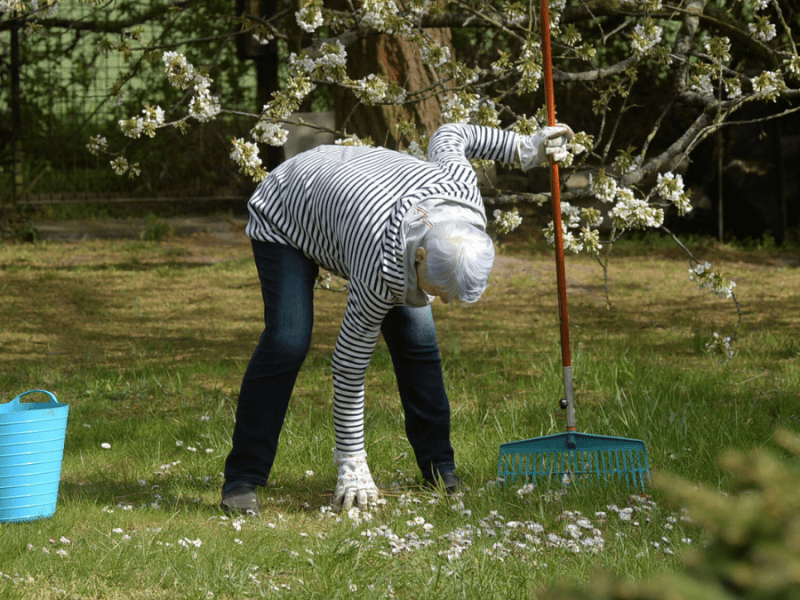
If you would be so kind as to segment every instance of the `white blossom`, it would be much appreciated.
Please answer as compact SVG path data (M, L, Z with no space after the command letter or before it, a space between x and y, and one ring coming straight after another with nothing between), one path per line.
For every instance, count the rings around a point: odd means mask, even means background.
M264 120L260 120L251 131L251 135L256 142L266 143L273 146L283 146L288 139L288 131L282 128L280 124L271 122Z
M800 56L794 56L789 59L784 60L785 67L788 72L796 77L800 75Z
M358 98L365 104L370 105L385 103L399 104L404 101L406 92L401 88L394 89L383 79L374 74L370 74L364 78L353 82L353 90Z
M728 62L731 57L730 55L731 43L729 38L724 36L720 37L709 37L704 43L704 47L714 61L714 62L723 64Z
M92 155L97 155L101 152L105 152L107 148L108 143L106 137L99 135L90 137L89 143L87 144L87 148Z
M517 25L521 25L525 23L528 17L523 5L519 3L506 3L503 7L503 13L507 22Z
M194 66L189 63L184 55L173 51L165 51L162 57L168 79L171 85L179 89L186 89L190 87L194 84L195 76Z
M712 265L708 262L694 264L689 270L689 278L696 284L699 289L710 289L713 294L720 298L726 299L731 298L733 294L733 290L736 286L735 282L726 280L722 277L718 270L712 270Z
M704 96L714 96L714 90L710 74L704 72L702 73L696 73L690 76L691 83L690 90Z
M159 106L146 106L142 111L145 117L136 117L126 120L119 120L118 123L122 130L123 134L134 139L138 139L143 133L149 137L154 137L156 129L164 125L164 110Z
M611 210L609 214L618 230L652 228L658 227L663 223L664 213L662 209L652 207L644 200L635 198L633 191L627 188L619 188L617 192L617 203Z
M520 54L520 58L516 66L516 71L520 75L519 84L521 90L528 92L532 92L537 90L541 81L543 72L541 62L541 48L540 43L532 39L527 39L524 44Z
M256 144L239 138L232 139L233 149L230 156L240 167L240 171L250 176L259 181L266 176L266 172L263 170L258 148Z
M462 92L448 96L442 107L442 115L445 121L451 123L468 123L471 117L477 110L479 106L479 97L476 95Z
M361 139L354 135L351 135L347 137L342 139L338 139L334 141L335 145L347 146L360 147L372 147L373 145L367 140Z
M607 175L601 171L596 176L591 178L590 183L591 191L597 198L606 203L612 202L615 198L617 193L617 183L615 179Z
M775 101L779 92L783 90L786 86L779 72L773 71L764 71L751 80L756 95L761 98Z
M741 83L738 78L724 78L723 83L727 95L729 99L734 99L738 98L742 96L742 90Z
M663 28L655 24L649 17L644 24L637 24L631 36L631 45L634 51L638 54L643 54L651 49L661 41L663 32Z
M304 7L295 13L296 22L300 28L309 33L312 33L323 24L323 18L319 7L311 6Z
M433 41L427 44L423 44L420 48L420 53L424 63L434 68L437 68L442 66L451 60L450 48Z
M577 254L584 250L584 246L583 239L581 235L576 236L572 231L568 229L567 224L562 221L562 242L564 250L570 252ZM544 228L543 232L546 239L550 245L555 245L555 231L554 224L552 221Z
M25 8L23 0L0 0L0 14L5 13L16 12L21 13L25 12Z
M112 168L117 175L122 175L126 173L131 177L137 176L140 174L139 163L129 164L127 160L121 156L109 162L111 163Z
M718 332L714 332L711 341L705 344L706 351L712 356L716 356L720 358L721 362L726 362L732 359L736 355L732 345L734 340L730 337L722 337Z
M655 192L662 198L670 202L678 209L678 213L682 216L691 211L692 207L688 195L685 191L682 176L671 172L658 175Z
M773 23L769 22L768 17L755 15L756 23L748 23L748 31L758 39L766 43L776 37L777 33L776 27Z
M500 234L507 234L514 230L522 223L522 219L515 207L510 211L503 211L496 209L493 213L495 221L495 227Z
M211 95L208 89L201 89L191 100L189 104L189 114L201 122L208 122L221 112L220 102L218 97Z
M392 18L398 14L398 8L394 0L364 0L361 9L361 22L368 27L377 31L388 33L394 33L392 23L396 20Z

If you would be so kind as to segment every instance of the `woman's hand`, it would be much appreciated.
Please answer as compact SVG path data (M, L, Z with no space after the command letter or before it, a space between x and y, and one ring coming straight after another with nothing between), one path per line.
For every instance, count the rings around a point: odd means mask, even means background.
M518 156L522 169L526 170L539 165L547 158L552 157L557 163L565 160L568 155L567 143L575 136L570 127L564 124L557 124L551 127L545 127L533 135L529 136L520 136L518 143Z
M336 488L331 503L333 507L345 511L355 506L363 511L377 506L379 493L371 475L366 459L367 455L365 451L350 453L342 452L334 449L334 463L338 468L338 476Z

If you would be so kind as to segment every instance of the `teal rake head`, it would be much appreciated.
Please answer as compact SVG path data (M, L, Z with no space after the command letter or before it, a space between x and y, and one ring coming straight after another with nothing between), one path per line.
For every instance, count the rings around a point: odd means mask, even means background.
M564 485L587 481L619 484L624 482L629 488L644 489L649 475L648 460L644 442L640 440L582 433L569 432L501 444L498 462L498 478L503 480L505 486L517 482L524 483L533 482L556 481Z

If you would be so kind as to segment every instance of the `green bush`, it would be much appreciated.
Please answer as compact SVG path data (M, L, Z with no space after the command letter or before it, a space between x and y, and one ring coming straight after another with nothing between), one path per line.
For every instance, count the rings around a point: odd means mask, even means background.
M735 493L731 495L700 488L685 480L662 474L654 478L654 485L665 492L671 502L688 510L693 521L707 532L708 543L683 558L685 570L638 582L623 580L608 574L598 574L586 588L549 590L540 596L553 600L677 600L688 599L717 600L742 599L765 600L792 600L800 598L800 465L800 439L786 431L777 431L775 441L793 456L787 459L762 449L747 456L739 452L727 452L720 457L720 468L736 477Z

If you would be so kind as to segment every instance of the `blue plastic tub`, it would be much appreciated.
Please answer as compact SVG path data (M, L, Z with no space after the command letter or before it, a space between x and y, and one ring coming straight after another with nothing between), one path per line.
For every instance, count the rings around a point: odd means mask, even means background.
M31 390L18 396L8 403L0 405L0 522L19 522L54 516L56 508L69 406L58 402L54 394L44 390ZM43 403L19 402L22 397L34 393L42 393L50 396L51 401Z

